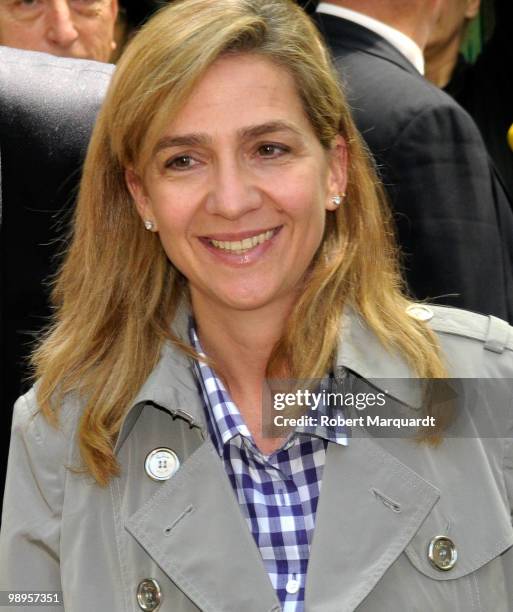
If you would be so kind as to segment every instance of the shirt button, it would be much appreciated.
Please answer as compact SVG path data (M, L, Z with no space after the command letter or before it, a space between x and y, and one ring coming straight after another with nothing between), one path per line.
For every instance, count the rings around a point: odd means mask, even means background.
M145 462L145 470L147 475L152 479L156 481L160 481L167 480L176 473L180 465L178 457L171 449L162 447L152 450L147 456Z
M433 566L437 569L443 571L451 570L455 566L457 559L457 550L453 541L447 537L443 536L437 536L430 541L428 549L428 557Z
M430 320L433 318L434 314L433 310L423 305L418 304L414 304L407 307L406 309L406 313L413 318L419 321L423 321L425 322Z
M137 593L137 599L140 609L151 612L155 610L159 607L161 600L161 594L160 587L157 581L153 579L146 578L138 584Z
M298 580L294 579L289 579L286 585L286 589L287 593L291 594L295 594L299 591L300 587L300 583Z

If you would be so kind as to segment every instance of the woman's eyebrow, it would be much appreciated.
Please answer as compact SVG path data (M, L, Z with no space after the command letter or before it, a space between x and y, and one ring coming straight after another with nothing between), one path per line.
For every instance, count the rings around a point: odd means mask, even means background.
M158 140L155 146L153 152L155 154L164 149L179 146L192 146L210 144L212 140L211 137L205 134L197 133L190 133L192 134L187 134L175 136L166 136Z
M273 121L243 128L237 131L242 138L249 138L261 136L275 132L284 131L288 131L300 136L302 132L295 126L289 122L278 120L280 121Z
M180 146L202 146L212 144L212 136L202 133L191 133L182 135L170 136L165 136L158 141L154 148L154 155L163 149ZM246 127L237 130L238 137L242 139L253 138L280 131L288 131L300 136L302 131L289 122L281 121L273 121Z

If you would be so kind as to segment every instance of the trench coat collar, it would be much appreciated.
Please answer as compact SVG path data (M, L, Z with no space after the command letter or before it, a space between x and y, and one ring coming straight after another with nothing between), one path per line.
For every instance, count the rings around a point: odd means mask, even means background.
M340 340L334 367L336 372L345 369L351 371L391 397L415 409L420 409L422 402L422 388L410 367L400 355L385 348L363 320L352 308L346 307L342 319ZM126 415L115 446L115 453L120 448L140 414L145 403L153 403L188 421L191 427L199 427L204 437L208 436L203 406L190 359L170 343L165 343L156 367L141 388ZM185 307L181 307L178 312L173 325L173 329L177 336L188 342L188 320L191 312Z

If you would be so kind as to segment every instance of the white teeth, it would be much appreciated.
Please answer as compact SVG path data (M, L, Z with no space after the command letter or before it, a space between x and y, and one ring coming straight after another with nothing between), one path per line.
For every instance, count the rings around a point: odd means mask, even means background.
M239 254L244 253L258 245L270 239L274 234L273 229L252 237L244 239L241 241L226 241L210 240L210 244L217 248Z

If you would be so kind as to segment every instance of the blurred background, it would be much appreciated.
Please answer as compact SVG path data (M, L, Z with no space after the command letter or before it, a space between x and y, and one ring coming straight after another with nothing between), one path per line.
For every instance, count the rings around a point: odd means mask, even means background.
M506 0L498 2L494 0L481 0L481 6L479 14L470 24L461 51L467 60L473 62L479 54L484 44L491 36L495 27L495 17L496 5L509 3L513 5L513 0ZM118 34L120 41L125 36L139 27L161 6L167 4L167 0L121 0L120 13L121 13L118 25ZM299 4L310 14L314 12L318 2L317 0L297 0ZM122 44L117 46L121 52Z

